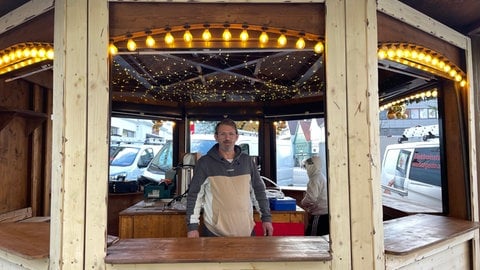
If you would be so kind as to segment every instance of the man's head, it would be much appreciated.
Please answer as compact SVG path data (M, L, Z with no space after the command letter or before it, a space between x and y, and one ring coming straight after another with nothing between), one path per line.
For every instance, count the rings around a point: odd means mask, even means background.
M238 132L236 125L234 121L230 119L224 119L218 123L215 128L215 140L219 143L220 147L221 148L225 150L229 149L231 150L233 149L235 144L239 137Z

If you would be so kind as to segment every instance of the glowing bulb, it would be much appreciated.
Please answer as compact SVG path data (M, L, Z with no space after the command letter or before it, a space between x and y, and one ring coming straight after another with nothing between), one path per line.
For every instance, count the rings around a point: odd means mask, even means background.
M40 48L38 52L38 56L41 58L44 58L46 56L46 52L45 48Z
M317 43L314 47L314 52L318 54L323 53L324 49L323 43L321 42L317 42Z
M413 50L411 54L411 56L414 60L415 59L418 57L418 52L414 50Z
M451 70L450 70L449 74L451 77L455 77L457 75L457 71L453 69Z
M281 34L278 39L277 41L279 45L283 47L284 46L287 44L287 39L285 35L283 34Z
M137 47L135 41L132 41L134 40L130 38L129 40L128 38L127 45L127 49L130 51L135 51Z
M155 46L155 42L156 43L154 38L150 35L148 35L145 41L147 47L151 48Z
M381 59L385 59L387 55L385 51L386 50L380 49L378 52L378 58Z
M240 40L244 42L248 40L249 36L247 31L245 28L240 34Z
M209 30L207 29L206 28L202 34L202 39L207 42L208 41L210 41L212 36Z
M109 51L111 55L116 55L118 53L118 49L112 42L109 46Z
M462 87L466 86L466 84L467 84L465 80L462 80L460 83L461 88Z
M387 51L387 55L389 58L393 58L396 54L394 49L390 49Z
M3 57L3 62L5 63L9 63L10 62L10 58L8 54L4 54Z
M20 48L16 50L15 53L17 58L21 58L23 54L21 49Z
M269 39L268 35L264 30L259 37L259 41L261 44L265 44L267 43Z
M226 41L230 41L232 37L232 35L228 28L227 28L225 29L224 30L222 36L223 40Z
M463 78L462 77L460 74L457 74L455 77L455 81L459 82L462 81Z
M25 48L23 51L23 57L28 58L30 55L30 48Z
M427 63L431 62L432 60L432 56L429 54L428 53L425 57L424 61Z
M186 30L183 36L184 41L188 43L191 42L192 42L193 38L193 37L190 31L188 30Z
M296 44L296 48L299 49L303 49L305 46L305 42L303 38L301 37L297 40Z
M438 95L437 89L436 91L435 89L432 93L432 97L436 98Z
M399 58L403 57L404 53L403 49L399 48L398 48L395 53L397 57L401 57Z
M174 38L172 34L169 32L167 32L164 39L166 44L170 45L174 42Z
M53 48L49 48L51 49L48 49L46 55L48 59L53 59L54 57L54 52Z

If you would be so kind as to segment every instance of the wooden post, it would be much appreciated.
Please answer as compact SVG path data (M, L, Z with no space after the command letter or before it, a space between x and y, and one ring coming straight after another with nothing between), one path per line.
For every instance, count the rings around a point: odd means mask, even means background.
M107 55L108 33L108 15L107 0L98 0L78 1L62 0L55 2L55 23L54 46L55 50L53 99L52 208L50 251L50 269L100 269L104 267L103 259L105 255L107 211L106 196L108 172L102 166L108 165L108 119L109 115L108 96L108 68Z
M345 0L343 1L327 1L326 24L326 74L327 86L326 103L328 132L329 158L328 170L329 174L329 192L336 196L329 196L330 204L330 214L334 224L331 236L333 255L332 268L371 269L384 269L383 231L380 186L379 141L378 95L376 6L376 1L363 1Z

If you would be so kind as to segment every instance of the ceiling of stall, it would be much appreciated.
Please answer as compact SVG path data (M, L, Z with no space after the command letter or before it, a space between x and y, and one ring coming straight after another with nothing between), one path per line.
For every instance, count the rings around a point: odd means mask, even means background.
M310 50L277 50L269 49L219 50L192 49L180 51L153 51L143 54L131 54L125 53L114 56L112 60L111 79L112 99L118 104L136 103L153 105L166 104L206 104L231 102L246 103L257 103L281 108L283 104L307 103L322 99L325 87L324 74L324 59L322 54L317 54ZM431 0L418 1L401 0L405 3L460 32L467 35L480 34L480 1L471 0L467 1ZM398 72L391 69L390 64L382 61L379 64L379 82L380 96L387 97L403 91L408 91L432 82L432 78L409 70ZM153 25L145 25L147 20L132 20L125 18L128 27L113 29L115 33L126 33L134 29L144 29ZM0 0L0 17L29 1L14 1ZM302 21L305 27L316 25L316 21ZM53 11L48 16L43 22L52 23ZM20 73L12 73L8 77L24 76ZM263 14L251 14L252 18L259 18ZM8 32L0 36L9 36ZM26 22L22 27L28 28ZM288 12L281 16L289 16ZM0 43L7 44L4 39ZM182 23L187 19L183 16ZM34 31L37 36L42 34ZM51 30L45 33L51 35ZM294 14L296 10L289 10ZM33 76L26 76L26 80ZM54 38L49 36L46 40ZM38 27L38 21L34 24Z

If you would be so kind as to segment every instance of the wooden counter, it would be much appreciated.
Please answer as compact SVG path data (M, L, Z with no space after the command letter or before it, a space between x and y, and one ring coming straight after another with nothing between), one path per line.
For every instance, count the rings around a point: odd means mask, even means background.
M187 232L185 218L185 210L180 210L170 209L164 205L167 203L158 201L153 206L148 206L142 201L124 210L119 213L119 236L121 239L128 238L151 238L174 237L186 237ZM278 236L293 235L303 235L307 214L302 208L298 207L296 211L272 211L272 220L274 228L274 235ZM256 222L260 222L258 213L254 213L254 218ZM257 224L255 231L258 231Z
M271 262L292 261L322 261L331 260L331 255L329 251L329 243L324 239L320 237L211 237L189 238L161 238L139 239L120 239L118 242L107 249L106 263L119 264L135 264L156 263L219 262L244 262L267 261Z
M49 257L50 227L50 222L16 222L14 223L0 223L0 250L8 252L27 259L43 259Z
M444 216L421 214L416 214L384 222L385 254L404 255L409 254L441 242L446 241L463 234L479 229L479 223Z

